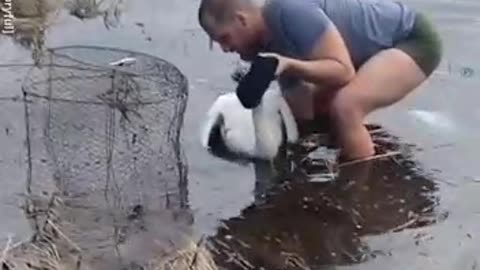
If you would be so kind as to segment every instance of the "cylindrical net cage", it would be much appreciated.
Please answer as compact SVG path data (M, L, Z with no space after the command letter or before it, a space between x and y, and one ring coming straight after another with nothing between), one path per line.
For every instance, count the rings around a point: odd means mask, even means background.
M169 62L149 55L117 49L81 46L53 48L45 54L40 66L32 69L23 85L27 130L27 144L29 151L29 184L31 189L48 189L49 181L64 195L70 199L93 205L97 208L112 207L121 211L132 208L152 209L181 208L187 205L186 182L186 168L180 145L180 132L188 94L188 83L183 74Z
M164 60L145 54L109 48L78 46L49 49L38 66L31 69L22 86L24 96L28 157L27 193L38 201L44 201L43 197L59 198L62 202L60 207L55 208L55 219L49 213L46 220L61 231L80 251L84 260L100 269L117 269L127 261L146 262L159 252L173 247L167 239L175 232L185 232L171 217L188 217L186 163L180 146L180 134L188 96L188 83L186 78L175 66ZM32 225L36 228L46 224L38 213L42 207L30 199L27 207L31 215L36 217ZM113 262L121 264L114 267Z

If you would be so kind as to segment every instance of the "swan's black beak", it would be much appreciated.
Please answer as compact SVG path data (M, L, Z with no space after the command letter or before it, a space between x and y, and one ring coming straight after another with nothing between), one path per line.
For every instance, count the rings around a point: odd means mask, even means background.
M248 66L244 64L238 66L237 67L233 72L231 75L231 78L234 82L239 83L248 72Z

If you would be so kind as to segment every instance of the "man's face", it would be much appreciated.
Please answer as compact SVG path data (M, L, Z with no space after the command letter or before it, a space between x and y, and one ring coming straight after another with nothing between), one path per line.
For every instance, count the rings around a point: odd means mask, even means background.
M259 51L261 46L254 24L248 22L249 17L238 14L232 21L220 26L217 26L210 34L212 40L218 43L224 52L233 52L238 53L242 60L248 61L254 58Z

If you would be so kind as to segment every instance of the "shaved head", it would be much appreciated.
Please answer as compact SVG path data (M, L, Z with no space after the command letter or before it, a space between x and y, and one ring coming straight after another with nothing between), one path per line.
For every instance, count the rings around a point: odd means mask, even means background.
M242 59L252 59L264 45L266 28L263 17L262 11L265 0L201 0L198 12L198 19L200 25L210 38L210 50L213 46L213 42L217 42L224 52L234 52L239 54Z
M209 33L215 26L224 24L230 21L233 17L236 11L243 8L249 8L259 6L261 6L265 0L201 0L200 6L198 12L198 19L201 26L203 28Z

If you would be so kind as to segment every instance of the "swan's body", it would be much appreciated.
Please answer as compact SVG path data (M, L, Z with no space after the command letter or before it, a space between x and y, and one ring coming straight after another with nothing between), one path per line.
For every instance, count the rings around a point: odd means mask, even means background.
M278 89L269 89L265 93L259 106L251 110L247 109L242 106L235 93L229 93L219 96L213 104L207 114L207 119L202 131L202 145L207 148L211 147L215 143L222 143L227 150L237 155L252 158L271 160L276 157L280 146L284 143L284 137L289 142L295 142L298 138L298 129L294 118L288 105ZM216 129L217 131L217 142L212 141Z

